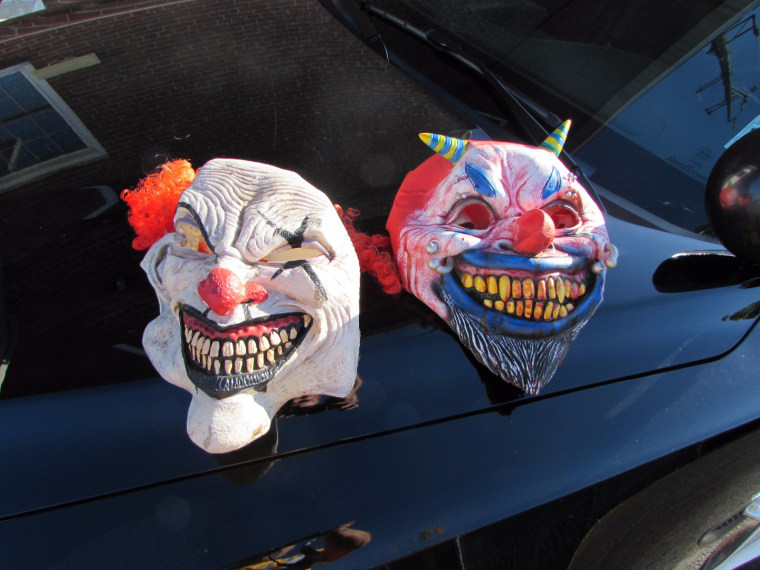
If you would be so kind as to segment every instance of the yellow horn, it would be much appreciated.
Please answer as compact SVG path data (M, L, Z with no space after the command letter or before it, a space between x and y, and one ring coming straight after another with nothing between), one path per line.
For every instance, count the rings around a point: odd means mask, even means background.
M430 133L420 133L419 137L427 146L453 163L456 163L462 156L466 149L467 141L447 136Z
M538 147L551 152L556 156L559 156L562 151L571 124L571 120L567 119L548 136Z

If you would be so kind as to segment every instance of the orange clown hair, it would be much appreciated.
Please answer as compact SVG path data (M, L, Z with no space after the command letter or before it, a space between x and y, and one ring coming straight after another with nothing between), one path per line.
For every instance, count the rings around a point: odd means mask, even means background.
M121 198L129 205L128 221L137 234L132 243L132 247L137 250L145 250L149 248L163 236L174 231L174 216L181 193L191 184L195 177L195 172L189 162L185 160L174 160L161 166L159 171L143 179L134 190L125 189L121 194Z
M355 228L356 220L360 214L359 210L350 207L345 210L336 203L335 208L348 233L356 251L361 271L370 273L379 283L384 291L389 294L396 295L402 291L402 286L396 264L393 258L389 237L377 234L369 236Z

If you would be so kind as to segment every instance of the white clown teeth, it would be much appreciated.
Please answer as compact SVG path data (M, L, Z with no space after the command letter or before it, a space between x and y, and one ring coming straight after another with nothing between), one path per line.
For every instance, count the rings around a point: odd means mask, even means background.
M311 318L305 315L301 323L287 325L270 331L259 336L254 335L241 338L226 340L222 338L209 338L202 332L194 329L187 325L184 326L185 353L190 364L199 370L219 376L226 376L252 373L275 365L286 358L296 347L308 329Z

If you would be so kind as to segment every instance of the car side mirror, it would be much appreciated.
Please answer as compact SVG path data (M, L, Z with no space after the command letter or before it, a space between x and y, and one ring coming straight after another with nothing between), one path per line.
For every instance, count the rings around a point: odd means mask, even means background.
M705 195L705 205L708 218L716 235L727 249L744 262L760 265L760 130L753 130L743 136L723 153L713 168L707 183Z

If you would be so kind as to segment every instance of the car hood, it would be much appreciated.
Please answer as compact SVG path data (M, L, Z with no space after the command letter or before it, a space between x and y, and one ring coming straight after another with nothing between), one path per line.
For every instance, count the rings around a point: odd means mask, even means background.
M189 156L197 167L216 155L242 157L296 170L343 206L361 206L367 227L381 227L404 175L429 155L416 138L419 131L461 132L478 126L469 116L443 103L356 40L316 3L301 2L284 14L268 3L246 13L229 9L237 3L204 3L203 19L196 18L194 3L179 2L53 26L8 45L7 57L20 57L31 41L45 38L51 50L75 56L96 53L98 64L50 80L108 152L94 162L0 195L0 218L9 238L3 241L2 260L20 274L34 253L34 267L68 252L50 253L48 240L68 234L66 225L39 230L30 219L64 206L58 198L75 188L128 187L167 156ZM250 481L265 477L276 457L466 416L489 408L552 398L613 382L631 382L652 373L720 358L741 342L757 316L758 290L741 285L662 287L653 279L659 267L674 256L707 248L704 241L609 217L607 230L621 254L618 267L608 272L604 301L578 337L551 382L539 396L525 396L478 365L443 322L406 292L397 297L385 295L368 277L362 283L362 337L357 381L351 398L293 402L283 410L269 434L241 451L213 457L192 445L184 432L189 395L148 373L136 381L0 401L5 428L0 432L0 455L6 459L0 483L8 491L0 499L0 516L6 517L210 472L235 463L251 463ZM95 240L107 225L121 224L121 239L104 245L134 271L125 280L140 302L130 306L139 324L158 310L137 266L140 257L129 251L124 211L111 210L88 227ZM142 39L144 52L111 40L126 34ZM74 266L78 252L73 251L66 264ZM45 376L54 385L57 375Z
M209 472L234 464L251 463L247 482L264 477L278 456L450 420L500 406L507 412L518 400L521 406L614 382L630 383L630 397L635 397L637 384L657 371L665 371L719 358L732 350L749 331L757 316L758 290L734 285L680 293L658 292L651 278L660 260L704 246L702 242L612 219L610 231L621 252L620 266L610 273L604 303L579 336L555 376L539 396L524 396L477 364L440 320L425 314L385 331L377 331L362 338L357 387L351 401L329 399L287 406L269 434L240 451L213 457L192 445L183 430L190 395L158 379L0 402L6 428L0 436L0 454L10 459L0 477L5 489L24 489L25 493L5 493L0 501L0 515L7 516ZM423 310L413 299L393 300L397 304L408 303L407 317ZM649 392L657 387L648 381L643 384Z

